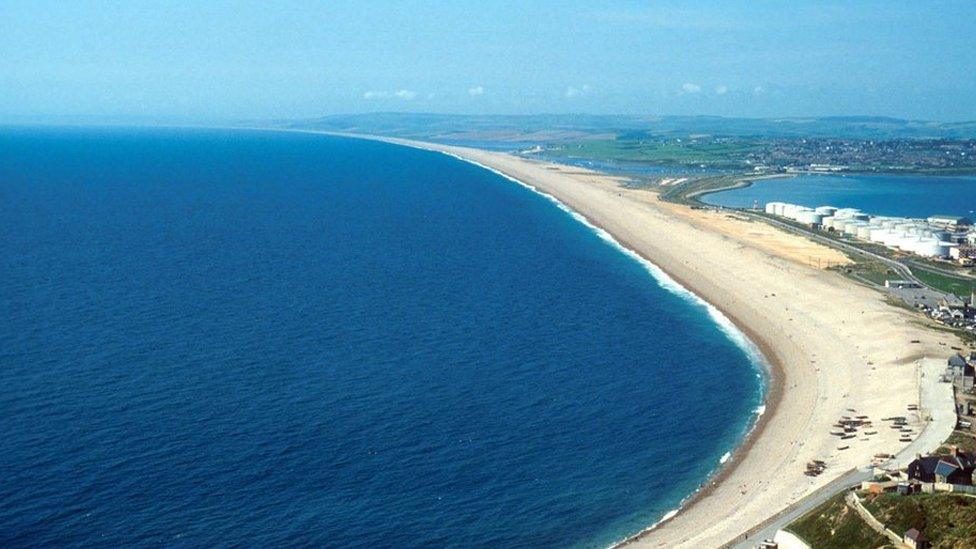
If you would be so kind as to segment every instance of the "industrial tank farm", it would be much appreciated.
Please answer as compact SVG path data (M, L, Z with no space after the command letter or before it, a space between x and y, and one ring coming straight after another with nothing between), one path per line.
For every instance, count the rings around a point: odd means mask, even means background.
M928 258L949 258L952 249L967 240L969 221L962 218L932 217L924 220L895 217L875 216L857 209L828 206L813 208L782 202L768 202L764 209L767 214L785 218L820 230L841 234L863 241L882 245L891 249Z

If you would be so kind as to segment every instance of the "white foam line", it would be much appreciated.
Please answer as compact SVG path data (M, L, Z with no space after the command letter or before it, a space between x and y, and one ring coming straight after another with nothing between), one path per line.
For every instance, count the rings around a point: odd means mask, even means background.
M484 164L447 151L424 147L417 147L427 150L441 153L484 169L524 187L549 200L576 220L592 230L601 238L642 265L657 283L661 287L698 307L703 308L727 338L744 352L750 361L757 369L757 375L762 379L762 373L769 371L769 366L757 345L722 312L716 307L680 284L658 266L620 243L607 231L593 224L584 216L573 210L554 196L534 186ZM667 512L657 521L634 536L629 536L613 543L609 547L617 547L628 540L654 529L675 516L691 498L701 491L703 484L679 502L678 507ZM752 433L759 419L766 411L765 398L765 384L761 385L763 401L753 412L753 420L744 436L743 441ZM723 466L731 459L733 451L728 451L719 459L719 467ZM711 478L715 473L714 469L707 477Z
M662 269L633 250L624 246L605 230L593 224L584 216L567 206L556 197L531 185L491 167L453 153L436 149L425 149L441 153L487 170L539 194L554 203L557 207L570 215L576 220L594 231L599 237L642 265L662 288L705 310L709 316L726 336L732 342L743 351L754 365L762 369L767 366L766 360L756 344L749 339L727 316L716 307L680 284ZM765 410L765 405L756 410L756 415L761 415Z

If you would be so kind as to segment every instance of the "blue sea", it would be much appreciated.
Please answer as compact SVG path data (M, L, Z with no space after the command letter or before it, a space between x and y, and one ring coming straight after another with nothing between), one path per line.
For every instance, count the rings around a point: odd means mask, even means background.
M715 313L543 196L479 167L436 153L371 142L317 135L227 130L0 127L0 506L0 547L77 546L430 546L520 547L603 546L658 520L696 489L748 430L762 401L761 371L747 344Z
M976 176L884 175L800 175L792 178L759 180L747 187L706 195L701 199L706 203L728 207L751 208L756 201L761 206L767 202L779 201L814 207L825 205L857 208L870 213L880 215L923 218L935 215L952 215L972 218L976 209Z

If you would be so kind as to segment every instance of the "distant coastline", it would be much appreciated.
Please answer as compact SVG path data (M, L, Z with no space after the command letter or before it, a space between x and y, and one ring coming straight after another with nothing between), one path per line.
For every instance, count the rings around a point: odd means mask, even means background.
M624 248L657 266L681 286L713 305L759 348L769 369L764 413L725 463L695 492L686 497L677 513L670 513L649 528L624 540L620 544L695 546L723 544L799 499L795 494L808 494L884 449L896 454L898 441L879 440L855 452L842 453L832 458L832 473L814 481L803 475L800 461L834 452L828 426L845 408L854 406L873 416L904 411L902 402L918 394L913 362L907 357L937 355L942 335L907 325L901 318L908 313L883 305L874 294L835 275L800 265L785 266L779 259L738 246L729 247L728 237L713 233L710 222L678 206L660 204L636 190L625 190L601 174L477 150L371 136L341 134L347 137L372 139L446 153L493 170L552 197L589 224L607 232ZM884 326L877 362L885 366L890 378L855 382L854 365L846 360L861 337L843 328L841 319L853 314L839 304L847 302L850 309L872 310L872 325ZM773 296L788 296L803 313L800 317L768 299L770 290ZM678 222L667 234L682 242L663 243L652 238L666 224ZM778 487L763 480L768 471L786 466ZM730 263L721 259L721 271L711 266L719 256L747 255ZM888 391L890 402L877 402L876 391ZM911 337L923 342L914 348L904 345ZM733 281L742 275L751 281L749 287ZM804 274L798 277L787 272L797 269ZM704 257L696 250L711 250Z

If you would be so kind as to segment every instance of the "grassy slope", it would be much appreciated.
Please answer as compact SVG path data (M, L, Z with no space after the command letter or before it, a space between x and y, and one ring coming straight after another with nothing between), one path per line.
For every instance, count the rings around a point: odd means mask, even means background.
M835 496L788 526L787 530L799 536L815 549L839 549L883 547L890 541L873 530L857 516L855 512L848 508L844 501L844 492Z
M914 527L924 532L934 547L956 548L967 547L976 547L976 498L947 494L922 494L909 497L901 497L890 493L867 497L864 504L873 515L893 531L900 533Z

